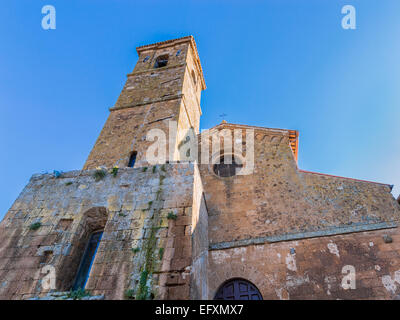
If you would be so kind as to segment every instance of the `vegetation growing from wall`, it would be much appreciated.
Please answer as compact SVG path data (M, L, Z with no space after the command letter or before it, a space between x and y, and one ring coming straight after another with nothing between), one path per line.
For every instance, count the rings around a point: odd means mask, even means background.
M173 212L172 211L168 213L167 218L167 219L171 220L175 220L177 219L177 215Z
M155 295L150 292L152 285L152 276L155 270L157 259L161 260L163 256L164 252L164 248L157 248L157 234L160 229L160 225L161 219L159 202L161 201L162 187L165 176L160 174L159 181L159 187L156 196L155 203L157 203L158 207L157 209L154 209L154 214L151 220L151 224L149 227L149 233L148 237L144 239L142 250L144 253L144 260L143 265L141 269L139 281L138 285L136 289L136 294L135 296L136 300L144 300L151 299ZM148 210L152 210L153 201L149 201L148 204L149 205ZM153 172L155 172L156 165L153 168Z
M162 260L164 253L164 248L160 247L162 248L159 248L159 259Z
M118 166L114 166L111 170L110 173L114 176L112 177L116 177L118 173L119 168Z
M129 289L127 290L126 290L124 295L126 299L135 299L135 294L133 289Z
M132 252L134 253L138 253L140 250L140 248L138 247L134 247L136 248L132 248Z
M95 181L99 181L101 180L105 177L107 173L104 169L100 168L97 168L93 175L93 176L95 180Z
M66 298L69 299L78 300L82 299L82 298L87 296L91 296L90 292L85 290L81 288L74 291L71 290L67 295Z
M40 222L34 222L36 223L32 223L29 227L29 229L34 231L35 230L39 229L42 225L42 223Z

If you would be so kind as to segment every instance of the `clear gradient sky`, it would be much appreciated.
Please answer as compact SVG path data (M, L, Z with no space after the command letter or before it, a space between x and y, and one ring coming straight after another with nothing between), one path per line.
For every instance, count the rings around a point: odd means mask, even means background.
M300 130L299 165L301 169L386 183L395 185L393 193L397 198L400 188L400 0L306 0L302 1L288 0L241 1L227 0L203 1L65 0L13 0L0 2L0 151L0 220L34 173L75 170L82 167L101 129L125 82L127 73L131 72L137 60L136 46L193 34L197 43L207 86L202 96L201 129L209 128L221 122L221 114L225 113L227 122L277 128ZM341 7L346 4L354 5L357 13L357 30L344 30L341 26ZM48 4L56 7L57 30L43 30L41 8Z

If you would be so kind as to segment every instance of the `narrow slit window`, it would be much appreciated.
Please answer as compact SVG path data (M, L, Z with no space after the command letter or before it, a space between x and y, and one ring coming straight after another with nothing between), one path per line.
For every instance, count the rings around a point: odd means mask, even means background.
M129 167L133 168L135 164L137 155L137 154L136 150L135 152L132 152L129 159L128 166Z
M86 247L83 257L81 261L75 281L73 288L74 291L80 289L84 289L89 278L89 276L94 260L99 244L103 234L103 231L99 231L92 234Z
M196 86L197 81L196 80L196 76L194 70L192 70L191 73L192 78L195 86Z
M154 63L154 68L159 68L167 66L168 62L168 55L162 55L158 57L157 58L155 64Z

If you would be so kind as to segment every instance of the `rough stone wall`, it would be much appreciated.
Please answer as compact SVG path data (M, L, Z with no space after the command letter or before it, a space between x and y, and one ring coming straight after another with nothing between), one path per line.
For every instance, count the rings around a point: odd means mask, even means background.
M98 249L86 288L94 295L105 295L106 299L123 299L126 292L131 289L131 295L158 299L189 298L190 276L190 267L192 263L191 227L194 185L194 166L189 164L171 164L157 167L119 169L116 178L109 174L100 181L96 181L93 176L94 171L75 171L64 173L58 179L49 174L33 176L0 225L0 299L23 299L46 296L49 291L43 289L41 283L46 273L41 273L44 266L54 266L56 273L56 288L52 291L68 291L71 287L88 238L91 232L104 228L104 233ZM38 221L42 225L36 230L30 230L30 226ZM196 203L195 216L199 215L199 207ZM167 218L171 214L176 215L176 220Z
M398 299L400 295L400 234L397 228L391 229L314 238L292 241L252 245L221 250L211 250L209 256L209 299L213 298L221 284L230 278L243 278L255 284L265 299ZM343 289L342 282L349 273L345 266L353 266L355 271L355 288ZM385 243L384 238L388 234L392 239L393 243Z
M209 298L213 298L219 286L230 278L241 277L252 281L262 292L265 298L279 298L282 290L282 297L301 298L341 298L392 297L380 280L387 281L399 269L400 247L394 243L398 238L396 228L400 214L400 207L390 192L389 185L368 182L307 172L299 170L289 144L288 132L284 130L274 130L255 128L255 165L253 174L223 178L216 176L212 171L212 165L200 165L200 169L209 216L210 263L209 268ZM359 293L327 294L325 281L339 281L343 264L351 264L363 274L368 274L369 285L366 280L359 284ZM290 264L294 257L288 256L289 248L295 248L299 266L297 270L290 270ZM393 245L383 244L382 237L384 233L395 234ZM336 242L341 256L332 255L328 247L334 247L330 240ZM234 129L235 125L226 124L217 127ZM370 242L376 243L374 247L364 246ZM375 265L379 265L382 271L374 271ZM303 285L306 278L310 282ZM355 233L361 231L370 231L365 233Z
M140 167L148 165L146 158L146 152L153 141L147 141L146 136L151 129L159 129L166 133L169 133L169 121L177 121L181 103L180 99L173 99L125 109L116 110L111 112L84 166L84 170L93 169L99 166L113 167L115 165L122 167L127 166L131 152L138 151L135 167ZM174 148L174 142L170 147Z
M331 228L344 227L362 228L360 226L396 222L399 218L400 212L398 204L390 192L389 185L361 181L357 180L299 171L289 144L288 133L265 129L256 129L255 133L254 152L254 173L249 175L238 175L226 178L217 177L212 171L212 165L200 165L200 170L203 182L206 200L209 213L209 232L210 244L240 240L258 237L270 237L311 232L322 232ZM234 124L220 127L234 128Z

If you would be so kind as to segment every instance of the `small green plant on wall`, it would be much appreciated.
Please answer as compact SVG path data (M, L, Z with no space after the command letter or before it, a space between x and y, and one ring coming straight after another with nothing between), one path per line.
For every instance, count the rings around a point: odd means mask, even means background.
M125 291L125 298L128 299L135 299L135 294L133 289L129 289Z
M114 166L111 170L111 171L110 173L114 176L112 177L116 177L118 173L119 168L118 166Z
M159 259L162 260L164 253L164 248L160 247L162 248L159 248Z
M132 252L136 254L137 253L141 250L140 249L139 247L134 247L136 248L132 248Z
M34 222L36 223L32 223L29 228L31 230L35 230L39 229L42 225L41 222Z
M168 219L172 220L176 220L177 219L177 215L173 212L172 211L168 213L167 218Z
M81 288L74 291L71 290L67 295L67 298L75 300L79 300L87 296L91 296L91 294L87 291L84 289Z
M93 176L96 181L100 181L101 180L106 176L107 172L103 169L99 167L97 167L93 175Z
M140 276L139 285L138 291L136 295L136 300L147 300L148 296L148 289L147 284L148 272L149 271L145 270L143 271L142 271Z

